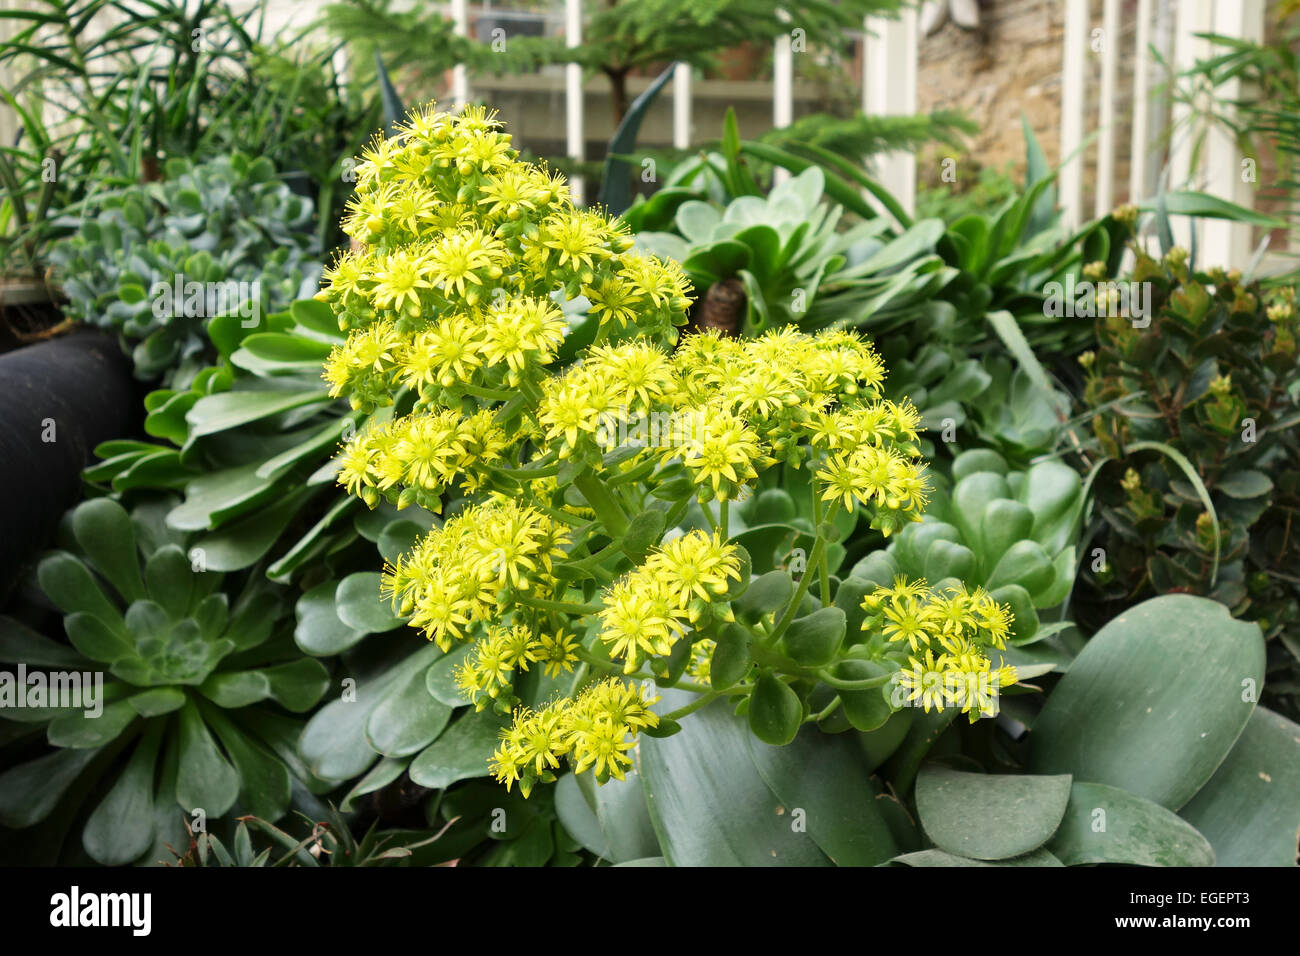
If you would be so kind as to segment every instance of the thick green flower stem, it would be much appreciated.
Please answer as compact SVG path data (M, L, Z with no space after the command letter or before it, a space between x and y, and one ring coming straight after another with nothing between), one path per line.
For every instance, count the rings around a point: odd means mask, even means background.
M545 514L552 519L573 529L573 537L577 538L583 533L587 531L591 523L582 524L583 519L576 515L544 504L538 500L532 500L528 506ZM517 489L510 489L497 487L496 489L510 495L517 494Z
M625 472L621 472L610 477L605 484L610 487L641 481L651 474L659 464L653 460L649 460Z
M548 477L556 475L562 466L557 460L554 452L548 452L544 457L528 465L515 468L497 466L494 470L508 478L521 482L533 479Z
M791 659L773 648L774 640L761 636L750 627L750 631L754 638L750 645L750 655L753 661L763 667L767 667L778 673L788 676L800 678L811 678L816 676L814 672L801 666Z
M667 714L660 715L660 720L665 721L669 720L676 721L708 705L722 695L723 691L710 690L690 703Z
M941 711L927 712L917 715L902 744L890 759L889 771L896 793L906 793L913 785L921 763L935 742L958 714L956 707L948 707Z
M498 423L506 423L519 411L523 408L525 400L523 395L516 394L510 400L506 402L497 409L494 415L494 420Z
M836 695L826 707L821 712L814 714L810 714L805 718L804 723L815 723L825 719L832 715L842 704L842 700L840 696Z
M844 680L837 678L826 669L822 669L817 672L818 679L832 687L838 690L864 690L882 686L890 681L894 676L893 672L879 677L857 680Z
M600 550L576 559L570 558L565 567L582 573L586 576L590 576L595 573L607 570L600 566L612 558L623 556L623 551L617 543L610 543Z
M694 498L689 495L676 503L668 513L665 519L665 527L670 528L677 525L685 514Z
M827 557L823 547L817 566L819 576L823 607L831 603ZM820 531L823 521L822 504L817 491L816 482L812 482L810 487L814 520L814 524Z
M701 694L712 694L716 696L727 693L735 693L740 691L732 689L717 691L710 687L680 678L676 681L670 682L663 681L655 675L641 671L626 673L623 666L614 661L599 658L586 648L580 646L576 651L577 657L584 665L597 668L618 675L626 680L633 681L651 680L662 686L685 690Z
M589 470L584 470L574 480L574 484L602 522L611 537L620 537L626 532L628 525L628 518L615 497L602 480Z
M823 562L828 537L823 530L832 523L838 511L839 504L838 499L832 503L823 520L818 526L813 551L807 567L801 577L795 593L785 612L768 638L768 642L773 644L783 635L795 618L803 598L806 594L812 579L811 568Z
M706 502L699 502L700 510L711 530L715 532L719 531L718 521L714 517L711 510Z
M469 395L491 401L497 401L508 402L518 396L514 392L469 384L462 384L461 388Z

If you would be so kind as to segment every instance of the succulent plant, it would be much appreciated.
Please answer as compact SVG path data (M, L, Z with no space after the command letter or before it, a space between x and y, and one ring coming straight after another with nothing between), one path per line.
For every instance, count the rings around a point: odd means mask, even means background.
M372 825L359 841L354 834L350 821L332 805L324 821L299 813L300 825L306 824L307 835L300 838L263 819L252 816L240 817L229 849L217 835L188 828L188 847L183 853L171 850L174 861L167 864L178 867L304 867L337 866L360 867L424 865L440 863L447 859L436 845L449 826L433 832L402 830L381 830ZM261 837L255 847L253 833Z
M1271 684L1291 701L1280 705L1294 714L1299 686L1300 628L1294 572L1300 553L1289 529L1300 508L1300 365L1297 361L1297 316L1293 289L1282 290L1269 302L1259 286L1245 283L1236 271L1193 272L1185 251L1175 248L1161 261L1138 250L1130 281L1150 286L1150 312L1138 318L1113 309L1096 320L1096 350L1081 357L1087 376L1085 400L1091 411L1098 470L1093 487L1102 529L1093 542L1099 560L1085 563L1092 605L1101 613L1113 613L1148 595L1175 592L1202 594L1226 604L1237 615L1260 623L1269 641Z
M1025 644L1040 636L1038 611L1057 607L1069 596L1075 579L1077 534L1084 501L1082 482L1075 470L1057 461L1040 462L1025 470L1012 470L1001 456L988 449L971 449L953 459L951 489L935 493L923 521L903 529L887 550L873 552L854 566L848 577L881 587L898 577L923 578L937 586L950 578L982 586L1014 612L1011 643Z
M102 460L84 473L89 482L131 500L163 490L178 492L183 498L168 515L168 525L178 532L197 532L193 545L204 548L210 571L242 571L268 557L267 576L281 584L313 558L346 546L340 520L349 507L334 509L343 496L328 493L332 475L330 458L340 437L354 427L360 416L329 397L325 384L316 373L317 363L341 337L334 317L323 304L299 299L288 311L264 317L260 330L245 329L236 316L214 318L207 329L218 361L196 374L187 388L155 389L146 399L145 431L158 441L115 440L95 448Z
M672 231L641 231L637 244L659 255L677 260L703 295L701 309L709 307L711 290L723 283L739 282L744 292L736 298L743 312L727 331L749 335L788 325L808 330L830 327L854 327L870 320L873 326L907 315L907 308L922 305L956 273L943 267L932 247L944 231L940 220L925 220L897 237L888 235L889 221L879 217L839 232L844 207L823 200L826 178L820 167L812 166L775 187L768 196L742 195L724 204L692 198L678 204L671 220ZM624 216L635 226L648 224L653 206L634 207Z
M94 498L71 511L68 524L80 554L57 550L41 562L37 577L48 598L62 610L70 647L44 638L12 621L4 621L3 659L37 670L73 671L102 681L101 713L68 705L6 710L6 717L43 727L53 752L9 769L0 779L0 823L14 828L37 824L68 802L89 796L94 807L83 817L82 845L92 859L105 864L160 861L167 841L180 845L186 814L215 820L236 807L273 821L289 810L295 786L318 792L328 788L307 771L296 754L300 722L292 716L311 709L326 691L330 679L322 664L299 654L281 610L288 606L259 573L237 592L222 591L223 575L201 571L202 552L187 552L161 527L159 508L133 519L118 503Z
M295 298L313 293L320 272L311 201L295 195L277 178L269 159L252 160L238 153L197 164L175 159L166 163L164 180L105 194L87 206L76 234L55 244L50 257L68 299L67 314L80 321L116 329L131 352L138 377L185 386L214 355L206 333L207 321L217 315L236 314L251 327L258 327L262 316L285 309Z

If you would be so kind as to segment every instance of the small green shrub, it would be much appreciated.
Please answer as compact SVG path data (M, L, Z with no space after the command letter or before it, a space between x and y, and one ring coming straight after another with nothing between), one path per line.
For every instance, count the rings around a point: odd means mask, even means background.
M1085 401L1091 410L1094 444L1104 458L1092 487L1103 529L1093 543L1101 549L1083 562L1090 595L1079 607L1112 614L1148 595L1178 592L1207 595L1229 606L1235 614L1260 623L1270 641L1275 691L1295 701L1300 650L1300 617L1295 572L1300 556L1294 524L1300 508L1300 365L1297 361L1297 316L1293 290L1283 290L1269 300L1258 286L1244 283L1237 271L1192 272L1185 251L1174 249L1160 262L1139 251L1130 281L1147 284L1151 297L1149 314L1140 317L1110 308L1096 320L1096 350L1080 357L1087 374ZM1105 280L1104 271L1097 265L1089 270L1094 280Z

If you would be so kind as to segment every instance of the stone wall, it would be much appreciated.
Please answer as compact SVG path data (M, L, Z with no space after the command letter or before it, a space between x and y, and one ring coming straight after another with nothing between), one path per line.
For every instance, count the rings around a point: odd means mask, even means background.
M1020 117L1025 116L1051 164L1058 163L1061 108L1061 72L1065 4L1059 0L982 0L980 29L964 31L949 20L935 33L919 40L918 109L961 109L979 124L979 130L970 140L969 152L957 158L959 183L965 172L973 176L981 167L1010 168L1017 182L1024 177L1025 146ZM1129 126L1132 98L1132 56L1120 55L1117 82L1116 127L1116 198L1121 201L1127 195ZM1100 55L1088 57L1087 131L1095 130L1100 80ZM918 179L923 186L939 185L942 151L931 151L922 157ZM1132 50L1136 0L1126 0L1121 11L1121 50ZM1091 203L1095 148L1091 148L1085 178L1086 202ZM1100 24L1100 3L1093 3L1092 23Z

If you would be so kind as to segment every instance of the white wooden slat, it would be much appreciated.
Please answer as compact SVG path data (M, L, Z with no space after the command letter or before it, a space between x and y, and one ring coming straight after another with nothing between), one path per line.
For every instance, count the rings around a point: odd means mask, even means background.
M774 59L773 125L777 128L783 128L791 125L793 118L793 55L790 35L784 34L775 40Z
M862 109L868 115L913 115L917 109L918 46L919 40L918 13L914 6L901 10L898 18L868 17L864 23L863 92ZM875 158L874 169L877 178L910 214L914 211L917 178L915 155L909 151L892 151Z
M585 158L583 80L582 65L568 62L565 69L566 89L566 139L567 157L580 162ZM568 47L575 47L581 44L582 30L582 0L565 0L565 25L566 43ZM582 177L575 175L569 180L574 203L581 205L584 200L584 182Z
M1120 37L1119 14L1120 0L1103 0L1102 38L1098 128L1098 149L1094 206L1095 217L1102 217L1114 207L1115 117L1116 79Z
M686 149L690 147L692 117L692 94L691 90L692 70L687 63L678 63L674 69L673 80L673 144L675 149Z
M1060 135L1060 161L1062 165L1058 179L1063 224L1069 229L1081 224L1082 217L1084 157L1079 149L1083 141L1086 55L1089 49L1089 0L1065 0L1065 16L1062 61L1061 126Z
M1146 174L1149 143L1150 53L1152 18L1151 0L1137 0L1134 60L1133 109L1131 128L1130 157L1128 201L1135 204L1145 199L1148 193L1148 186Z
M452 78L451 98L454 106L459 109L464 107L469 101L470 96L467 65L463 64L458 64L453 67ZM468 7L467 0L451 0L451 18L454 24L454 31L457 36L468 37Z
M774 46L773 71L773 128L785 128L793 123L793 52L791 35L787 32L776 39ZM778 166L773 173L773 185L781 183L789 177L789 172ZM785 19L784 11L780 11Z
M19 126L17 114L5 101L0 101L0 144L8 146L15 142ZM0 88L8 90L13 88L16 74L12 64L0 65ZM18 29L18 21L4 18L0 22L0 38L9 39ZM18 10L17 0L0 0L0 10Z
M1195 113L1191 105L1184 102L1175 102L1171 110L1171 133L1168 166L1168 188L1172 190L1197 188L1202 185L1193 163L1198 131L1194 121ZM1173 33L1173 66L1178 73L1187 70L1206 54L1206 43L1195 35L1212 29L1213 0L1179 0L1176 6ZM1175 244L1188 249L1193 245L1192 232L1196 229L1198 252L1203 234L1200 223L1187 217L1175 216L1170 219Z
M1243 156L1234 139L1216 123L1208 129L1204 165L1203 180L1207 191L1240 205L1253 206L1256 185L1242 180ZM1202 224L1201 243L1198 247L1198 265L1210 266L1243 267L1252 253L1252 228L1248 225L1221 220L1207 220ZM1232 4L1220 0L1214 6L1212 26L1214 33L1257 41L1263 38L1264 0L1236 0ZM1230 110L1229 104L1242 96L1241 81L1233 80L1214 91L1219 110Z

